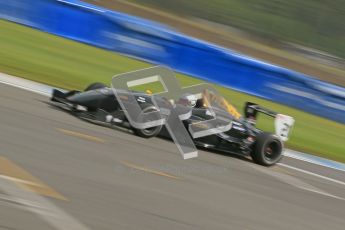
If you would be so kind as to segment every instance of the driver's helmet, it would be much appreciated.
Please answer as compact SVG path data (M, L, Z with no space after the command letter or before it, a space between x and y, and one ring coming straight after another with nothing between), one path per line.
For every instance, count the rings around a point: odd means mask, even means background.
M186 94L182 95L178 101L178 105L179 104L191 107L195 107L197 103L198 98L193 94Z

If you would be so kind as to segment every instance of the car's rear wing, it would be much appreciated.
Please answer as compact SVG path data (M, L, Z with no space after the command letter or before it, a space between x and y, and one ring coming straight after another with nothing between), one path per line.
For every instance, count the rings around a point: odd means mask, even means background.
M256 120L258 112L261 113L265 114L272 117L276 117L277 113L264 107L254 103L250 102L246 102L245 106L245 110L244 113L246 118L248 119L252 119Z
M253 120L251 121L256 121L258 113L261 113L272 117L275 118L275 129L276 135L278 135L283 141L287 141L288 139L289 134L293 125L295 121L293 117L282 114L277 113L264 107L254 103L250 102L246 102L245 106L245 110L244 112L246 119Z

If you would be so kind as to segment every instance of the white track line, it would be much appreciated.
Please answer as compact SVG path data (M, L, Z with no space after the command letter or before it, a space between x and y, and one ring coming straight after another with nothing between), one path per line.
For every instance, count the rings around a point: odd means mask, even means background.
M318 174L305 170L295 167L281 163L277 163L277 165L278 165L291 169L304 173L310 175L326 180L339 184L345 186L345 182L334 179Z
M269 168L265 168L255 165L251 165L251 167L252 167L259 171L263 173L271 176L279 180L280 181L300 189L310 192L316 193L325 196L341 200L345 200L344 198L331 194L303 181L303 180L297 178L288 174L281 172L274 171Z
M1 175L0 173L0 178L6 179L11 181L23 184L28 185L39 187L43 187L42 186L36 183L29 181L16 178L4 175Z
M50 97L54 88L50 86L25 79L17 77L2 73L0 73L0 83L2 83L8 85L28 91L32 92L45 96Z

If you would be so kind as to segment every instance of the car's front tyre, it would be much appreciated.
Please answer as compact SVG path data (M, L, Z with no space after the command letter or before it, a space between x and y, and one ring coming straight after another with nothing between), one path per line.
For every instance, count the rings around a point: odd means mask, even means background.
M158 125L160 126L157 126L145 129L140 129L132 128L135 134L141 137L145 138L149 138L157 136L160 132L162 128L162 125ZM145 113L154 112L158 110L152 105L146 103L141 105L142 109L142 112Z

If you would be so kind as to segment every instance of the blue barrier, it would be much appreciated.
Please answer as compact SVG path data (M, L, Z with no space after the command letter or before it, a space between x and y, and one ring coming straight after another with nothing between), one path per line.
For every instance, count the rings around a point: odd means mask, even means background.
M36 28L40 30L99 47L130 55L153 63L166 65L178 71L243 92L297 108L324 117L340 122L345 124L345 88L326 83L287 69L272 65L238 54L233 51L183 35L164 25L121 13L112 11L76 0L0 0L0 17L12 21Z

